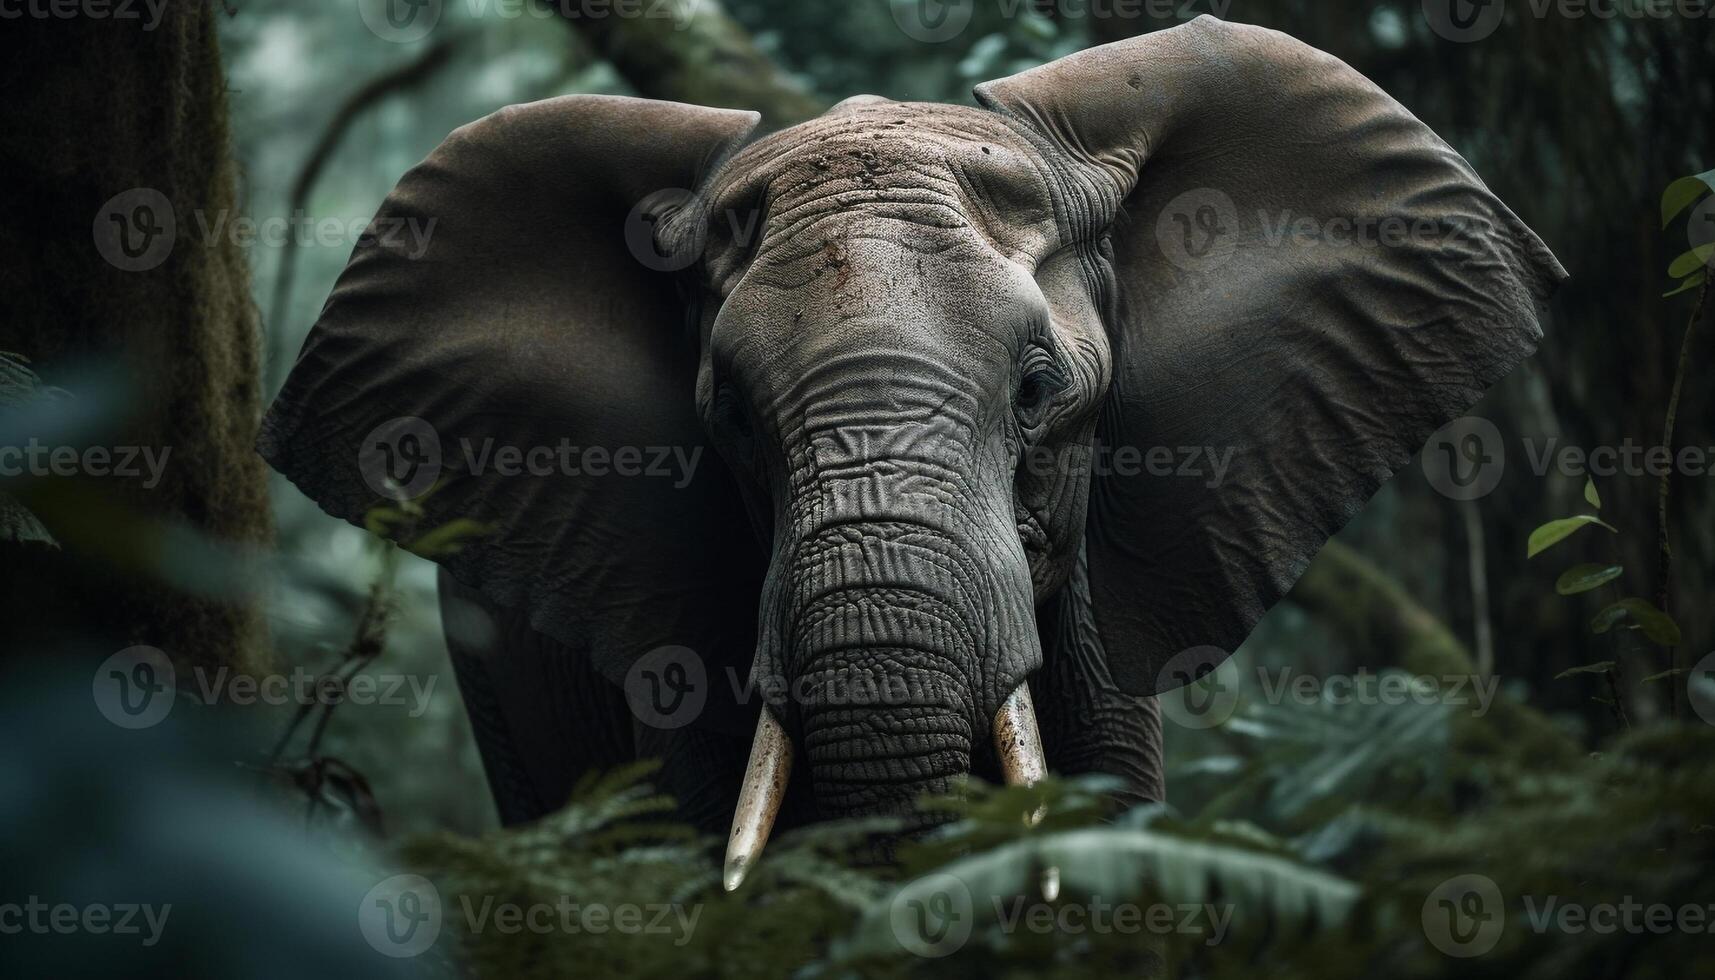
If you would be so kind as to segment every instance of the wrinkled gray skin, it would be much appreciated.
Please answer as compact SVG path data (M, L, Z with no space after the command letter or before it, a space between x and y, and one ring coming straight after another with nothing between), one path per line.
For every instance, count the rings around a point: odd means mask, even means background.
M688 485L576 475L548 479L466 471L450 457L423 526L473 516L492 529L440 560L448 642L504 820L519 823L558 807L583 770L655 755L689 819L720 832L730 818L759 710L771 711L797 749L783 821L900 810L967 771L995 781L994 714L1020 683L1031 685L1051 770L1119 774L1126 800L1161 798L1159 694L1215 664L1204 651L1233 650L1321 546L1401 464L1536 346L1545 300L1563 274L1548 251L1449 147L1353 70L1280 34L1203 19L978 87L979 108L855 99L806 124L748 143L755 114L605 97L572 97L508 109L461 130L400 182L380 216L439 223L423 257L385 239L359 246L264 425L259 450L332 514L360 523L377 496L360 472L365 437L400 415L427 420L447 447L462 439L531 444L714 446L728 466L705 466ZM638 721L621 691L652 649L688 646L707 669L709 705L691 725L658 729ZM1220 481L1094 468L1094 443L1138 449L1200 447L1232 455ZM1270 238L1269 225L1311 222L1403 220L1428 232L1378 248ZM1175 218L1214 216L1230 252L1212 265L1177 247ZM802 696L764 707L731 694L725 674L786 680ZM907 696L857 705L830 695L868 681ZM639 213L656 220L647 252L622 246Z
M1079 550L1089 489L1088 465L1019 467L1022 454L1032 449L1083 462L1112 376L1111 350L1072 242L1055 226L1055 210L1090 208L1050 180L1044 154L1000 115L970 108L863 99L752 145L725 167L707 195L715 220L767 202L762 232L754 243L713 235L703 252L703 282L712 294L696 406L716 445L734 469L756 525L770 544L771 562L761 598L758 673L791 678L803 692L794 717L819 810L832 813L895 811L969 770L995 705L1043 663L1034 609L1065 585ZM1128 724L1137 773L1154 772L1145 752L1157 737L1153 706L1114 700ZM912 696L904 704L851 706L815 694L867 679L884 692L901 679ZM1107 701L1101 678L1085 676L1077 698ZM708 216L689 210L683 227Z

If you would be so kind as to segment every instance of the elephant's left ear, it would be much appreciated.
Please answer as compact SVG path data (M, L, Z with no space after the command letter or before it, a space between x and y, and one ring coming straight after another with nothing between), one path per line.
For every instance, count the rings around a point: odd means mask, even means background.
M753 649L755 599L763 566L730 475L708 446L694 407L699 347L672 270L686 262L658 251L650 218L697 201L691 193L757 125L755 113L608 96L569 96L508 108L461 128L399 181L350 259L260 431L259 449L268 460L329 513L375 530L435 559L480 596L590 659L615 682L653 648L687 646L711 669L724 661L747 670Z
M1104 450L1093 484L1086 546L1093 613L1115 680L1132 693L1147 694L1183 685L1186 650L1207 669L1210 647L1231 652L1296 580L1316 552L1438 428L1468 410L1489 387L1535 349L1547 298L1565 273L1539 239L1489 191L1461 157L1400 105L1341 61L1278 33L1203 17L1187 25L1086 51L976 90L982 104L1019 121L1066 161L1069 186L1082 189L1110 241L1089 249L1116 358L1113 386L1097 437Z

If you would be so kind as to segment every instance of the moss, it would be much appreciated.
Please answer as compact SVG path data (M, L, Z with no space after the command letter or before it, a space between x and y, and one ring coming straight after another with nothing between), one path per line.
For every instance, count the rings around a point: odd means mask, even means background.
M0 80L8 94L0 139L6 221L0 228L0 291L9 310L0 323L0 349L22 352L49 383L66 384L79 399L94 400L113 391L76 390L91 365L113 364L126 397L116 427L95 437L102 444L171 448L163 479L151 489L145 477L89 479L72 492L54 482L25 486L21 496L68 547L59 553L6 556L17 583L2 600L22 636L59 647L78 635L94 646L149 642L188 664L255 663L261 650L259 616L249 604L187 594L138 571L173 555L124 553L165 539L148 529L182 524L219 541L245 546L265 543L271 536L264 468L250 445L261 407L258 316L250 297L248 259L227 236L205 236L202 229L236 216L237 194L213 5L167 2L158 27L144 31L136 20L46 19L10 33L0 54ZM98 212L118 193L140 187L157 189L172 203L177 237L165 261L148 271L124 271L103 260L92 234ZM92 506L135 533L72 548Z

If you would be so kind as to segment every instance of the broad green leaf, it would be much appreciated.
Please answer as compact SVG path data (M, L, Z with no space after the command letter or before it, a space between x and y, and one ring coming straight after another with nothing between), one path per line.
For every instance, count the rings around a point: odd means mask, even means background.
M1601 506L1601 499L1597 489L1593 481L1593 478L1587 477L1584 493L1586 501L1599 510Z
M1623 572L1622 566L1593 563L1585 563L1574 566L1563 573L1557 581L1555 588L1560 595L1572 595L1590 591L1619 577Z
M1592 621L1592 631L1599 634L1607 632L1623 620L1630 619L1634 627L1640 629L1651 642L1664 646L1674 646L1680 643L1682 636L1680 628L1674 619L1646 599L1638 597L1629 597L1612 604L1600 611Z
M1663 294L1663 298L1668 298L1701 286L1706 279L1707 270L1697 273L1688 279L1682 282L1675 288Z
M1661 200L1662 226L1664 229L1677 214L1687 208L1707 191L1715 191L1715 169L1701 174L1679 178L1671 183L1664 192Z
M1595 615L1590 623L1592 632L1598 634L1604 634L1610 631L1613 627L1624 619L1626 614L1624 608L1617 603L1604 608Z
M1531 533L1528 542L1527 558L1533 557L1558 543L1587 525L1596 524L1616 533L1616 529L1602 521L1594 515L1577 515L1573 517L1550 521L1540 526Z
M1564 679L1575 675L1586 674L1599 674L1611 672L1615 665L1613 661L1604 661L1570 668L1557 674L1555 679Z
M1689 275L1708 264L1715 256L1715 241L1695 247L1675 258L1669 267L1668 277L1676 279Z

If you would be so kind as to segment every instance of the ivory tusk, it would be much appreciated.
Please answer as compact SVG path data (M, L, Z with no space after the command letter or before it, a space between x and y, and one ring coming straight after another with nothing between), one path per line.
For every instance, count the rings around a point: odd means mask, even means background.
M724 867L723 884L726 891L731 892L737 889L763 850L784 798L793 760L793 746L785 731L765 707L760 716L732 824Z
M1021 683L1002 705L995 718L994 735L1005 783L1014 786L1032 786L1046 776L1047 770L1044 751L1027 683ZM1040 809L1026 817L1028 824L1036 825L1044 814Z
M1021 683L1007 699L997 713L994 725L994 737L1004 779L1007 785L1030 786L1040 781L1047 773L1045 754L1027 683ZM1052 902L1057 899L1060 888L1060 874L1057 867L1047 867L1041 874L1041 891L1045 901ZM1046 813L1042 807L1024 817L1029 827L1038 824Z

